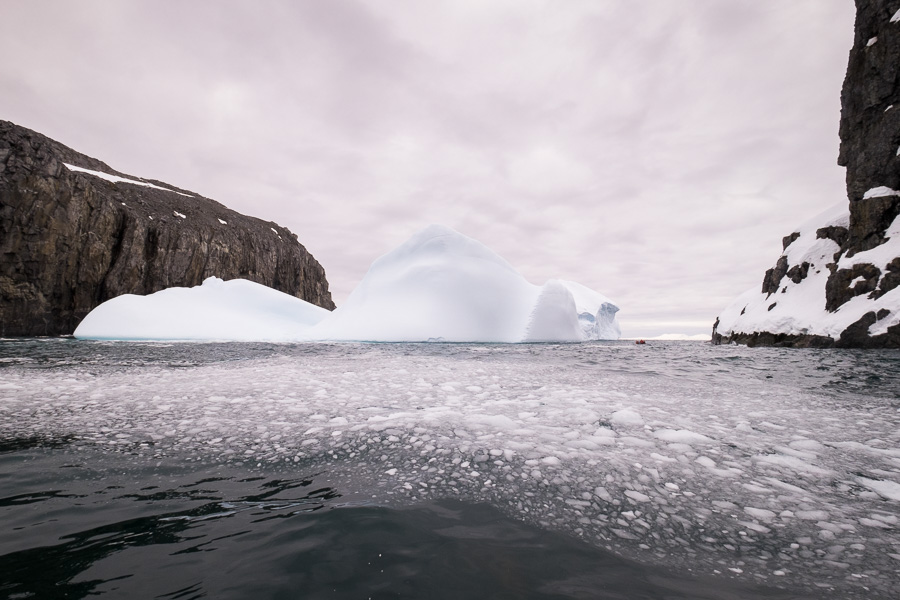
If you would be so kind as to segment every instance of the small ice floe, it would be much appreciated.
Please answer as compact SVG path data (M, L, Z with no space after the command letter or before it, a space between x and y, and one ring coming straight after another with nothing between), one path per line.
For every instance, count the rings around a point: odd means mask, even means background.
M184 219L186 219L186 215L181 213L177 211L173 211L174 216Z
M751 507L747 506L749 507L744 507L744 512L752 517L761 521L771 521L776 517L776 513L772 511L765 509Z
M890 20L891 23L895 23L900 22L900 10L898 10L892 17Z
M224 220L220 218L218 220L220 224L225 225L227 225L227 222Z
M869 39L866 45L868 47L870 47L874 45L878 40L877 36Z
M613 412L610 418L610 423L615 426L628 428L631 427L642 427L644 424L644 420L638 412L630 409L623 409Z
M900 501L900 484L887 480L878 480L861 477L857 479L861 485L865 486L884 498L890 500Z
M709 444L715 441L704 435L688 430L683 430L662 429L654 432L653 436L665 442L678 443L690 445L695 444Z

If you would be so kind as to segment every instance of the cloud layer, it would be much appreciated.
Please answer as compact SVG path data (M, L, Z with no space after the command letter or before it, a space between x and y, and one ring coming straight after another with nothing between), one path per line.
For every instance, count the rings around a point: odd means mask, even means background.
M431 222L449 225L489 245L537 284L553 276L579 281L619 301L624 336L707 332L718 311L746 288L757 285L780 252L780 239L815 213L845 199L843 170L836 166L840 90L853 33L853 5L845 0L702 0L578 1L314 2L35 2L7 4L0 26L0 116L39 131L130 174L155 178L197 191L231 207L290 227L325 267L339 305L375 258Z

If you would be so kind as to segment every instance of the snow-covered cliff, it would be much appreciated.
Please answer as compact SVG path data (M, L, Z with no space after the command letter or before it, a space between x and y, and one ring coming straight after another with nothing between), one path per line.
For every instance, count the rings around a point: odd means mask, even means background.
M713 334L713 342L731 341L748 344L837 347L900 347L900 222L900 112L900 0L856 0L857 10L854 40L842 93L839 164L847 167L847 194L849 201L820 215L783 239L784 250L774 267L766 272L761 289L756 287L740 296L722 312Z
M727 340L750 344L811 346L882 347L897 347L900 318L900 217L896 217L883 233L885 241L871 249L855 253L842 250L841 242L846 242L851 215L847 207L839 204L806 223L784 240L785 248L775 267L767 271L762 288L749 289L722 312L717 333Z

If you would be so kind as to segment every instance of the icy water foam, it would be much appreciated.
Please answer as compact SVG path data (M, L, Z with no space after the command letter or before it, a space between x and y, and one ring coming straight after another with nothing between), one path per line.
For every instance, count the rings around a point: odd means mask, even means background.
M235 480L239 471L266 481L315 480L354 508L410 509L453 501L484 504L523 525L574 536L593 549L608 551L662 572L699 575L746 590L713 597L775 597L746 591L755 584L816 596L890 598L900 577L900 449L899 355L893 352L809 351L715 347L697 343L538 345L392 345L136 344L30 340L0 342L0 439L5 440L3 523L15 523L15 548L3 546L4 556L59 544L58 523L66 523L78 501L66 498L95 495L100 482L124 487L129 495L143 487L174 491L179 487L153 480L155 470L180 469ZM165 509L165 495L122 511L125 520ZM67 481L65 464L75 471L108 464L98 473L71 478L93 481L88 492ZM234 510L228 503L255 494L244 491L215 495L213 512ZM40 524L15 512L33 503L54 508ZM336 500L288 496L286 500L313 500L331 508Z

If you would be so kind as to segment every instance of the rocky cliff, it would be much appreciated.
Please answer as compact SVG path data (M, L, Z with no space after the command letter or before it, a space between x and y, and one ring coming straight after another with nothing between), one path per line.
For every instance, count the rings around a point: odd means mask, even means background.
M103 301L122 294L147 294L173 286L194 286L211 276L249 279L328 309L334 308L323 268L289 230L276 224L240 214L212 200L165 183L122 174L102 162L79 153L36 132L0 120L0 336L69 335L86 314Z
M840 145L838 164L845 166L849 204L830 210L784 238L784 251L775 266L765 273L762 289L746 292L724 311L713 341L731 341L750 344L837 347L900 347L900 157L900 0L856 0L857 11L854 40L841 96Z

